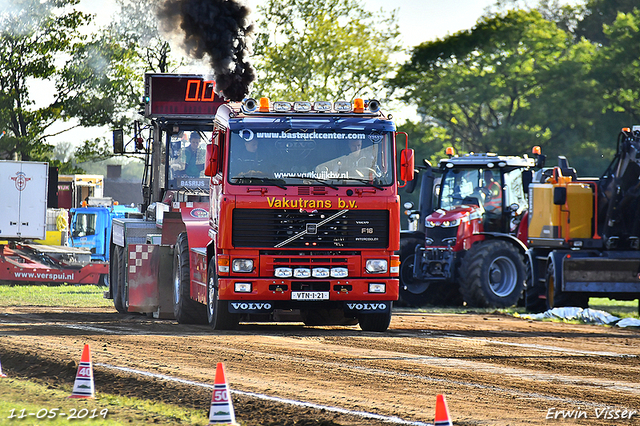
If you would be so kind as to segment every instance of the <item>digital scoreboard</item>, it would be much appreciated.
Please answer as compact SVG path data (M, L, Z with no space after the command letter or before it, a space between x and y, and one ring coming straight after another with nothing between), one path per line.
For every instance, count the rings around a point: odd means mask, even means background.
M200 75L182 74L166 74L146 73L145 78L145 116L151 118L156 117L179 118L213 117L219 106L227 102L215 93L215 81L207 79Z

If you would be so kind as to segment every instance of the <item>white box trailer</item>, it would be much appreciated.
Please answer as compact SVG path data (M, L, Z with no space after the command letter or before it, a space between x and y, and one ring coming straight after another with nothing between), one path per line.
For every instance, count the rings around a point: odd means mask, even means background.
M46 224L49 163L42 162L0 161L0 191L2 198L0 205L0 239L46 239Z
M0 283L32 283L107 284L108 262L91 260L91 252L87 249L40 244L32 241L46 239L49 165L45 162L0 161Z

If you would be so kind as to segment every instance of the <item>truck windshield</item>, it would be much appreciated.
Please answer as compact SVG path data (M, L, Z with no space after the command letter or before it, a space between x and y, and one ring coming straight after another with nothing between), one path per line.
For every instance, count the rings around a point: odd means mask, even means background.
M96 223L97 215L93 213L91 214L79 213L75 213L74 223L72 237L74 238L95 235L96 231Z
M391 133L373 130L359 131L333 131L303 130L299 129L262 131L254 129L240 129L232 131L230 139L229 182L237 184L264 184L268 180L273 180L282 185L316 185L381 186L392 185L394 177Z

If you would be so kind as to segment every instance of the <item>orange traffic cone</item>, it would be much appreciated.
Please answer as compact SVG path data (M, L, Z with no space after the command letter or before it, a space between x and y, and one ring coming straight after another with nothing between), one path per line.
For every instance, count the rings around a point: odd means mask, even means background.
M438 394L437 397L435 415L435 423L434 421L435 426L452 426L452 423L450 419L450 415L444 395Z
M94 384L90 348L88 344L85 344L75 380L72 395L68 398L95 398Z
M8 377L7 376L7 375L2 372L1 362L0 364L0 378Z
M225 376L225 372L223 363L218 363L217 365L215 378L214 389L210 408L209 425L238 425L235 420L235 415L228 385Z

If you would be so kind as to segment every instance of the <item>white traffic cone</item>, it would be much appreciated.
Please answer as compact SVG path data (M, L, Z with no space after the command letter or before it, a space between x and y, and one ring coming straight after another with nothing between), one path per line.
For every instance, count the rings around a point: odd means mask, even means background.
M85 344L75 380L72 394L68 398L95 398L94 384L90 348L88 344Z
M218 363L217 365L212 399L210 408L209 425L230 425L239 426L235 419L235 415L228 385L225 376L225 372L223 363Z

